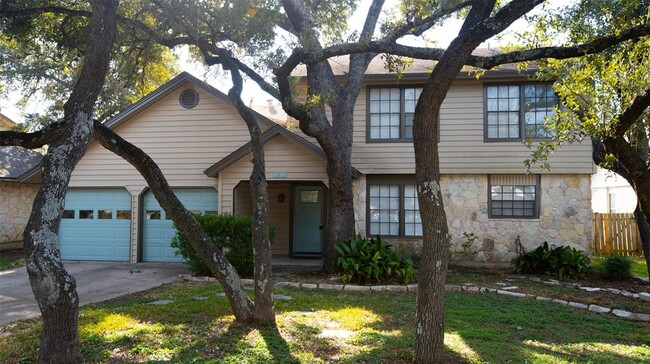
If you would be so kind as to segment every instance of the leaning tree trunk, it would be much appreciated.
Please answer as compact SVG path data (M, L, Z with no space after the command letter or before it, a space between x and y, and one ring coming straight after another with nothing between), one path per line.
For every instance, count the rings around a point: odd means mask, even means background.
M83 155L92 137L93 131L91 114L97 98L103 86L105 76L108 70L111 49L116 35L116 13L118 1L114 0L91 1L92 15L84 63L78 80L69 99L64 107L65 114L66 132L62 137L51 144L42 163L43 168L42 179L24 235L24 240L27 257L27 270L34 295L41 311L43 323L39 355L39 363L76 363L82 361L77 334L78 318L78 298L75 279L67 273L61 261L58 245L58 234L66 192L72 171Z
M160 205L176 226L186 237L197 253L203 260L222 286L230 305L236 320L240 322L254 322L253 305L243 288L240 278L233 266L228 262L222 249L215 245L194 217L192 213L187 210L177 198L162 172L153 159L140 149L122 138L111 130L98 122L94 122L95 138L107 149L124 159L136 168L144 178Z
M261 138L261 132L257 119L248 107L241 101L241 94L243 86L243 81L239 72L234 63L226 61L225 67L230 71L233 84L229 94L239 113L247 125L251 139L253 159L253 167L250 177L251 196L253 201L252 238L254 261L254 295L255 299L254 316L256 323L263 324L275 324L273 289L274 285L272 273L272 252L269 235L269 213L270 209L269 205L268 188L265 173L265 162L263 144Z

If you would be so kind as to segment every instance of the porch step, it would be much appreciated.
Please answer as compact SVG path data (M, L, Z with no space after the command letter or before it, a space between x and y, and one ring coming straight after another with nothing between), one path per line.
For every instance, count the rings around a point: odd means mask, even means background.
M277 272L280 271L317 271L322 269L323 260L319 259L279 257L273 257L272 262L273 270Z

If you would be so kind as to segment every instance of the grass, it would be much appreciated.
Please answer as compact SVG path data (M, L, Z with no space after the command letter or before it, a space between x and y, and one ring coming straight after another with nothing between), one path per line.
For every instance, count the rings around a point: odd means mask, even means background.
M382 293L354 293L284 288L276 292L292 296L292 301L276 301L277 327L251 327L233 322L226 299L215 294L222 290L217 284L178 284L82 308L80 314L80 338L85 361L91 363L163 362L196 363L255 363L264 362L287 363L406 363L412 360L415 298L412 294ZM450 293L446 295L445 355L447 363L613 363L631 363L650 362L650 325L572 309L545 302L504 297L491 294ZM40 324L37 319L8 325L0 329L8 335L0 337L0 362L7 363L35 361ZM148 304L157 299L174 299L172 304L159 306ZM194 300L196 296L207 297L207 300Z
M24 255L22 251L9 251L7 252L2 252L2 255L0 257L0 271L4 270L13 269L25 266L25 260Z
M648 269L645 260L643 256L629 256L630 260L632 261L631 272L633 276L648 278ZM592 265L596 268L601 266L606 258L605 256L592 256Z

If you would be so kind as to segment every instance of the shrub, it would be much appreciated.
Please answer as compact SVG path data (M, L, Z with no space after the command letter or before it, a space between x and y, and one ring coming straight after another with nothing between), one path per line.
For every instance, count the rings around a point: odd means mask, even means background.
M631 271L632 263L631 259L628 257L617 255L613 255L611 256L607 256L599 269L599 273L604 277L608 279L615 280L619 280L631 277L632 275Z
M342 280L345 282L368 283L377 283L392 279L396 279L403 280L406 284L414 278L413 261L409 258L405 257L403 253L392 249L390 245L379 237L369 239L358 235L355 237L347 240L335 246L338 253L337 264L342 270Z
M197 220L211 239L214 244L223 248L226 253L226 258L235 268L240 275L251 275L254 269L252 239L252 218L249 216L241 216L206 214L200 214L195 216ZM205 263L196 252L184 235L178 229L170 245L178 250L176 254L182 256L184 261L188 266L191 272L198 275L205 276L211 276L212 274ZM270 227L270 240L273 241L274 237L274 228Z
M525 252L512 260L515 273L529 273L536 274L551 273L559 279L572 276L579 276L583 274L590 264L590 260L582 251L566 246L557 246L553 245L549 246L545 241L541 246L530 252Z

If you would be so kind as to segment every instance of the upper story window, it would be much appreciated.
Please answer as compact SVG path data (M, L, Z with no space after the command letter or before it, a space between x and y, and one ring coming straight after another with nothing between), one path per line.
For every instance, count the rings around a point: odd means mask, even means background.
M416 103L422 91L422 87L373 87L368 90L369 95L368 114L368 139L371 141L411 141L413 138L413 120Z
M552 120L554 116L554 109L558 103L551 84L492 84L486 86L485 108L486 112L486 139L491 140L511 140L549 138L553 136L553 131L546 128L547 120Z

